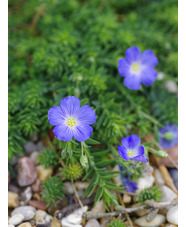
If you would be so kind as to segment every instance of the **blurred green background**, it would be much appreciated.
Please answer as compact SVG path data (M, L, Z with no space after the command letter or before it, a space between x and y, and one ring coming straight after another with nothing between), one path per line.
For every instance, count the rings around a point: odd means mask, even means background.
M96 110L97 120L92 137L107 145L117 143L118 139L132 131L137 132L142 138L147 134L152 133L161 125L153 123L143 114L139 114L142 109L147 115L155 118L163 125L167 123L177 123L177 96L165 89L164 82L171 80L177 83L178 59L177 49L178 45L177 33L178 27L178 13L177 0L93 0L87 1L79 0L9 0L9 132L9 159L23 151L22 145L32 137L33 133L37 132L40 137L46 136L50 127L47 114L50 107L58 105L63 97L70 95L77 96L82 100L82 104L89 104ZM158 72L162 72L164 76L161 80L157 79L153 85L149 87L143 86L140 91L131 91L122 84L123 79L119 76L117 68L119 58L124 57L126 49L132 46L138 46L141 50L152 49L160 61L157 67Z

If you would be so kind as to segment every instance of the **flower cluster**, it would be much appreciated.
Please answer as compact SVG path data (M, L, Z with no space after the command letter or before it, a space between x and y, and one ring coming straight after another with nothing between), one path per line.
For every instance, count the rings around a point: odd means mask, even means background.
M157 71L153 68L158 64L158 60L157 58L154 54L152 50L145 50L141 55L141 53L138 47L134 46L127 49L125 54L126 58L123 58L119 59L118 69L119 73L122 77L125 77L124 81L124 85L128 88L134 90L139 90L142 82L145 85L149 85L153 84L157 76Z
M165 148L170 148L178 144L178 126L177 126L173 124L167 124L167 125L160 129L159 132L159 142L161 147L167 149Z

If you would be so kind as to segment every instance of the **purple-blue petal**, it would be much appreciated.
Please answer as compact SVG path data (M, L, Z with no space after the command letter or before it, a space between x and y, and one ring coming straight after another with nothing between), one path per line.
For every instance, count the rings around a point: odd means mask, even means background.
M62 124L62 123L65 119L65 118L61 109L61 107L57 106L50 108L48 112L48 119L50 124L56 126L54 125L58 125Z
M124 85L128 88L132 90L139 90L141 87L141 81L140 76L134 75L130 75L126 77L125 77L124 81Z
M134 193L135 193L136 189L137 191L138 186L136 182L132 181L127 178L125 180L125 184L127 191L127 192Z
M132 136L127 136L127 137L122 139L122 143L124 147L128 150L130 149L134 150L138 148L141 142L141 140L139 136L137 135L130 135Z
M145 71L144 69L142 73L141 71L141 80L143 84L148 86L152 84L153 84L156 79L157 75L157 71L155 69L151 68L146 68Z
M141 55L141 53L138 47L136 46L132 47L131 47L126 50L126 54L125 55L127 62L129 62L131 64L136 61L139 60L139 59Z
M68 117L69 116L76 115L80 108L80 100L76 97L72 96L68 96L68 97L62 99L60 104L63 114Z
M124 160L129 160L130 158L127 153L127 149L124 147L120 145L118 147L118 152L121 158L126 159Z
M120 59L119 60L118 64L118 68L119 74L123 77L124 77L130 74L130 64L125 60L127 59L122 58Z
M86 124L82 124L82 123L76 127L73 131L74 136L77 141L82 142L86 140L91 136L93 129L92 127Z
M60 125L55 126L54 130L53 128L53 132L57 139L61 140L62 141L69 141L71 140L73 136L73 132L72 132L71 128L70 128L66 125L65 124L62 124Z
M132 159L132 160L137 161L144 162L148 162L148 160L146 156L144 155L140 155L138 156L137 156L133 158Z
M158 63L158 59L155 55L152 50L145 50L142 54L141 59L143 64L153 67L155 67Z
M82 106L80 109L78 115L80 123L81 121L84 124L92 124L96 122L96 115L95 110L94 110L88 105L84 105L86 106Z

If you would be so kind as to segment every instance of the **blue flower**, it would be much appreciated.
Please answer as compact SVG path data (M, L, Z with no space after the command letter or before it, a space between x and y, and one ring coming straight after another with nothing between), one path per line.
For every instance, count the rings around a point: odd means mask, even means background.
M132 136L127 136L127 137L122 139L122 145L119 145L118 148L118 152L121 157L122 158L126 160L132 159L133 160L143 162L147 162L148 160L145 155L144 152L145 149L143 145L141 147L140 145L141 141L138 135L130 135Z
M49 109L48 114L48 119L50 124L56 126L53 130L54 135L60 140L66 141L70 141L74 135L74 138L80 142L87 140L91 135L93 128L88 125L95 123L96 119L96 115L94 110L88 105L87 105L80 107L80 100L76 97L72 96L68 96L68 97L62 99L60 105L61 106L56 106Z
M161 147L167 149L165 148L170 148L178 144L178 126L177 126L173 124L167 124L167 125L160 129L159 132L159 142Z
M138 47L134 46L127 49L125 54L126 58L123 58L119 59L118 69L119 73L122 77L125 77L124 81L124 85L128 88L134 90L139 90L142 82L145 85L149 85L153 84L157 76L157 71L153 68L158 64L158 60L157 58L154 54L152 50L148 50L144 51L141 55L141 53Z
M121 179L122 182L124 187L126 187L127 192L134 193L136 192L134 191L136 191L138 187L137 182L132 181L128 178L130 178L130 176L128 173L127 177L124 177L122 174L120 175ZM120 171L124 172L122 166L119 165L119 167Z

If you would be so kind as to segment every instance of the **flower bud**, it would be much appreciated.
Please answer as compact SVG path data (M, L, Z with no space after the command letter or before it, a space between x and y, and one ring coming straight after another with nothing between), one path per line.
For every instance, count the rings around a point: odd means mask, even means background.
M80 158L80 162L83 167L86 167L87 163L88 165L88 160L86 156L84 155L83 154Z

